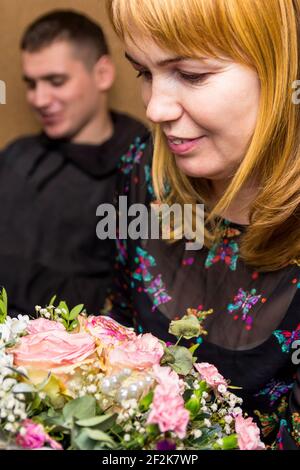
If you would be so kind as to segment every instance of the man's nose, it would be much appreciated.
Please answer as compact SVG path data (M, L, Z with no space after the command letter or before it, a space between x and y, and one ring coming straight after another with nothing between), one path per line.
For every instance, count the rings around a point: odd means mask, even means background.
M174 121L180 118L182 114L182 107L178 99L176 92L167 88L166 86L156 85L153 82L151 90L151 95L146 107L146 114L149 120L157 124L165 122Z
M51 100L51 94L50 92L44 84L37 84L34 90L29 91L28 98L29 101L31 105L38 109L46 108L50 104Z

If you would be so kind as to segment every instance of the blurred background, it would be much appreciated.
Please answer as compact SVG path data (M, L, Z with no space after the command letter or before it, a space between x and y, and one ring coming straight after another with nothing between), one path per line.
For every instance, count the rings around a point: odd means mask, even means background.
M117 110L130 113L146 122L143 106L140 96L139 83L136 79L135 73L125 59L122 45L112 29L106 13L105 0L0 0L0 79L6 83L6 104L0 106L0 149L16 137L38 131L39 127L26 103L25 96L25 86L22 81L20 63L19 42L25 27L40 15L57 8L61 9L68 8L84 13L101 24L106 35L117 69L117 79L110 95L110 106Z

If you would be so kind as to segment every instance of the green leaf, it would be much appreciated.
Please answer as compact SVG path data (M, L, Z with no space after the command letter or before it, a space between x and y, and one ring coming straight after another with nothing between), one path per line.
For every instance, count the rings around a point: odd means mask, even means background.
M7 310L8 303L8 299L6 290L3 286L2 291L2 299L5 305L5 306Z
M186 339L190 339L194 337L198 337L201 333L201 329L199 321L194 315L185 315L179 320L174 320L170 322L169 329L169 333L177 337L182 337Z
M189 348L189 351L191 352L192 356L196 350L197 350L200 345L201 344L197 343L195 344Z
M69 320L74 320L79 314L82 310L84 306L84 304L80 304L76 306L75 306L71 311L69 315Z
M69 313L69 309L65 301L60 301L60 302L57 308L62 309L60 310L65 309L67 313L68 315Z
M200 410L200 400L197 398L190 398L185 404L185 408L189 410L191 414L192 417L196 417L198 413Z
M106 414L108 415L96 416L91 418L85 419L80 420L75 423L79 426L88 427L92 427L100 424L111 418L111 417L115 415L110 414Z
M113 448L114 448L116 444L115 443L113 439L107 434L100 430L98 430L86 428L85 430L87 434L88 437L94 440L104 442L108 444Z
M231 434L233 435L223 437L222 442L223 440L222 449L225 450L230 450L237 449L238 447L238 441L237 434Z
M176 372L180 375L188 375L192 368L194 363L196 360L192 355L190 351L187 348L178 346L170 346L171 353L174 355L175 359L175 363L170 365L173 369Z
M68 421L72 420L72 418L76 418L80 420L87 419L95 416L96 412L96 401L94 397L86 395L88 396L81 397L71 401L64 406L63 411L64 418Z
M5 313L6 308L4 303L2 299L0 299L0 308L1 312Z
M95 446L97 445L97 441L96 441L92 439L88 436L86 428L84 428L74 437L73 435L71 440L72 444L72 449L87 450L94 450Z
M49 305L48 303L49 306L52 305L54 306L54 303L56 299L57 295L53 295L53 296L50 300Z
M144 412L148 411L149 408L153 400L153 395L154 395L153 391L150 391L146 396L141 399L139 403L139 407L140 411Z

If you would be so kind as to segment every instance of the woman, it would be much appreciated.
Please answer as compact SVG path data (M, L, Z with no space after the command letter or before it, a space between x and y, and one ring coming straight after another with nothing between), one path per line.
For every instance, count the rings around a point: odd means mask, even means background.
M164 0L108 0L109 12L116 31L125 43L127 57L141 78L142 94L148 117L154 125L154 142L137 140L123 160L121 167L123 195L128 195L128 204L159 202L186 204L205 203L205 248L193 251L186 250L184 240L169 242L162 240L119 240L116 282L113 295L112 315L121 322L135 326L139 332L151 332L167 341L174 340L168 333L169 320L184 315L189 307L196 314L212 310L203 323L208 334L201 340L197 352L199 360L213 363L233 385L241 387L239 393L244 400L244 408L260 423L266 444L276 441L279 448L300 448L300 387L299 356L295 352L300 336L300 271L296 260L300 258L300 221L299 217L300 187L299 107L293 103L293 83L298 74L300 2L296 0ZM152 187L150 165L153 152Z

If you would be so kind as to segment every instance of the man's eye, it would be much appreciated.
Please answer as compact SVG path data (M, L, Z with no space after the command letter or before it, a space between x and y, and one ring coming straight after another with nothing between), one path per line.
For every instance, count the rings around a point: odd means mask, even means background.
M139 78L141 77L148 81L152 79L152 76L150 72L148 71L138 71L137 76L135 77Z
M182 79L191 83L197 83L202 81L206 79L209 75L209 73L197 74L192 74L181 72L179 72L179 74Z
M36 86L35 82L31 82L27 81L26 84L27 89L29 90L33 90L37 87Z
M51 85L55 87L59 87L65 84L66 80L64 79L55 79L51 80Z

